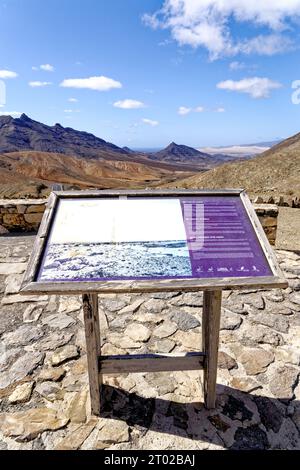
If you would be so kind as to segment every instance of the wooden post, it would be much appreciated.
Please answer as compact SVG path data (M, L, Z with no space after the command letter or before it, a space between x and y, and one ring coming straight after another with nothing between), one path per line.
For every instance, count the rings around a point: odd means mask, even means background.
M202 349L205 354L204 365L204 379L203 383L204 393L204 399L206 408L211 409L215 408L218 358L219 337L220 321L221 310L222 290L216 291L204 291L202 325Z
M100 389L102 382L102 377L99 373L99 358L101 350L100 335L99 313L98 306L98 294L83 294L82 298L83 302L83 307L87 355L88 369L92 414L100 416L100 396L101 392Z

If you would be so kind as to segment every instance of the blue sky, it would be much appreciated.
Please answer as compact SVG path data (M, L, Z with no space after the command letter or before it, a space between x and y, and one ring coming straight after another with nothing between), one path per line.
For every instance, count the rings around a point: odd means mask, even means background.
M197 147L259 142L288 136L300 132L300 105L292 103L292 83L300 78L300 0L263 0L259 2L252 0L198 0L109 0L0 0L0 77L6 86L6 102L0 109L0 114L24 112L34 119L53 125L58 121L63 125L91 132L120 146L141 147L163 147L172 141Z

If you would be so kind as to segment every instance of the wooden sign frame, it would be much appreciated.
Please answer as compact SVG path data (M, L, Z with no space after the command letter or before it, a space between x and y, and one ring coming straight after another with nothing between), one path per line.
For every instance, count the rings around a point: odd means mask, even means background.
M130 191L124 190L116 191L105 190L101 191L67 191L51 193L35 242L32 253L22 285L21 291L30 294L59 294L102 293L134 293L168 291L191 291L216 289L220 290L259 287L283 287L286 283L275 256L249 198L243 190L159 190L142 190ZM40 265L47 241L51 226L55 217L59 200L67 198L114 198L123 197L174 197L191 196L195 197L204 196L239 196L242 201L247 214L251 222L259 242L271 269L273 276L231 278L229 277L204 279L200 278L181 279L121 280L95 281L75 281L43 282L36 280Z
M220 322L222 295L222 290L249 288L284 288L288 286L271 247L252 205L244 190L238 189L228 190L146 190L118 191L114 190L92 191L67 191L51 193L34 245L33 250L21 288L20 293L24 295L58 294L63 295L82 295L91 401L92 414L100 415L100 393L103 374L114 374L134 372L148 372L203 369L204 373L203 385L205 406L210 409L215 407ZM240 277L172 279L128 280L40 282L37 278L47 242L57 209L59 200L66 198L114 198L125 197L165 197L236 196L240 198L273 275L257 277ZM149 293L163 291L204 291L202 318L202 352L195 352L172 355L160 354L101 356L100 327L98 305L98 293Z

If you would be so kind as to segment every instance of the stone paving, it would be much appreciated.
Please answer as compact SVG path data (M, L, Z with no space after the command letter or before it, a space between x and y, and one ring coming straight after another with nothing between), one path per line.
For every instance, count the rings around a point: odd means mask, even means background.
M79 297L34 296L22 297L17 293L33 243L33 237L10 237L0 237L0 449L195 449L300 449L300 386L298 382L300 369L300 253L277 250L277 256L289 282L289 286L286 290L229 292L223 293L223 301L216 410L209 411L204 408L201 387L201 373L193 372L134 374L105 377L101 418L91 417L90 412L82 311ZM157 352L195 351L201 349L201 321L202 293L178 293L167 294L99 296L103 349L105 354Z

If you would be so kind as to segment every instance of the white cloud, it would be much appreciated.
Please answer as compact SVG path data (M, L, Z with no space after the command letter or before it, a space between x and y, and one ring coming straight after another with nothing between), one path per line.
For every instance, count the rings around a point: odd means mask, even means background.
M242 62L236 61L234 61L229 64L229 69L234 71L239 70L245 69L246 68L246 64Z
M78 102L78 99L74 98L69 98L68 101L71 102L75 103Z
M4 79L15 78L19 75L15 72L7 70L0 70L0 79Z
M81 110L66 109L63 111L66 113L72 114L70 113L79 113L80 111Z
M145 118L141 120L146 124L151 125L149 126L155 127L159 125L159 122L158 121Z
M125 109L134 109L145 108L145 104L143 102L131 99L126 99L124 100L120 100L114 103L113 106L118 108Z
M53 84L51 83L53 82L49 82L43 81L45 82L39 81L30 81L29 84L29 86L34 87L32 88L45 87Z
M225 108L223 107L218 107L216 110L216 112L221 113L225 112Z
M180 106L178 109L178 114L183 116L191 113L192 112L201 113L205 111L205 108L202 106L198 106L194 108L184 106Z
M192 108L189 108L184 106L180 106L178 109L178 114L181 115L185 115L189 114L192 110Z
M89 89L99 91L106 91L117 88L122 88L122 84L118 81L104 76L94 76L88 78L70 79L66 79L59 85L62 87L70 88L85 89Z
M32 66L32 70L34 71L38 71L40 69L36 66Z
M292 23L296 24L300 17L300 0L264 0L260 2L255 0L164 0L162 8L153 14L147 14L143 16L144 23L154 29L161 28L170 30L172 38L181 46L188 45L194 48L201 47L207 48L211 61L224 56L233 56L241 53L248 54L256 53L266 55L272 55L289 49L292 45L288 34L292 29ZM268 30L266 34L241 40L234 32L235 23L239 25L244 23L254 27L254 31L259 27L266 27Z
M217 84L217 88L232 91L249 94L251 96L256 99L265 98L269 98L271 90L281 88L282 84L267 78L251 77L253 78L245 78L239 81L229 80L224 81Z
M55 70L53 65L47 64L42 64L41 66L40 64L40 69L44 71L53 72Z
M20 117L22 113L21 112L17 112L15 111L11 112L7 111L8 112L2 112L1 110L0 115L8 116L12 116L10 117L16 118Z

